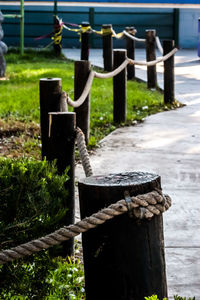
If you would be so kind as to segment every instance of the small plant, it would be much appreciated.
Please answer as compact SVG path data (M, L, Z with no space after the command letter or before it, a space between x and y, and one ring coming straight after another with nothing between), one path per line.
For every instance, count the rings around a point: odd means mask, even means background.
M146 297L143 299L148 300L159 300L159 299L157 295L153 295L149 297ZM167 300L167 298L163 298L163 300Z
M195 297L191 298L188 298L184 297L184 298L180 296L176 295L174 296L174 300L195 300Z
M49 292L48 296L45 297L45 299L54 299L54 297L58 299L67 299L71 300L84 299L85 297L84 280L84 276L83 265L80 264L79 261L74 261L70 258L68 258L68 261L61 260L57 259L56 261L57 265L57 268L53 270L49 273L49 275L46 280L47 283L49 283Z
M68 192L65 188L65 184L68 179L67 171L61 176L57 174L57 170L55 163L50 164L46 161L39 161L32 159L10 159L0 158L0 236L0 249L9 248L18 244L37 237L57 229L64 218L67 210L66 201L68 196Z
M46 160L42 161L38 161L33 159L10 159L0 158L0 249L8 249L35 238L43 236L57 229L65 224L65 217L67 210L68 192L66 188L66 183L68 179L67 169L63 175L58 175L55 163L49 164ZM52 259L49 253L54 254L62 251L61 247L52 248L50 252L44 251L26 258L19 260L0 266L0 299L34 299L32 298L42 299L50 289L50 283L46 279L51 271L57 268L58 262Z
M191 298L188 298L184 297L184 298L177 295L175 295L174 298L174 300L195 300L195 297ZM144 299L147 300L159 300L159 299L157 295L153 295L149 297L145 297ZM167 300L167 298L163 298L163 300Z

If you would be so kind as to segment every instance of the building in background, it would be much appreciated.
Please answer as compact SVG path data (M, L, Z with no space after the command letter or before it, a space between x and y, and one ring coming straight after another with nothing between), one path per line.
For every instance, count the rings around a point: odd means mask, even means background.
M95 3L92 0L76 2L76 6L69 1L62 0L58 2L57 10L57 14L65 22L79 24L83 21L88 21L94 29L100 30L102 24L112 24L115 31L119 32L123 31L126 26L135 26L137 30L137 36L143 38L145 35L145 29L156 29L158 35L161 39L174 39L177 45L182 48L198 48L198 20L200 16L200 0L177 0L156 0L152 1L148 0L140 0L136 1L126 0L110 1L100 0ZM43 47L51 42L50 38L46 38L39 40L33 39L39 36L45 35L52 32L54 9L54 1L49 1L33 0L31 2L24 0L25 6L25 31L24 35L25 47ZM4 19L4 40L8 46L19 46L20 32L19 19ZM80 47L79 37L77 33L63 30L63 47L67 48ZM5 0L0 2L0 6L3 14L19 14L20 10L20 1L15 1ZM101 37L92 34L91 39L91 46L97 48L101 47ZM124 47L124 40L114 40L114 47ZM138 48L143 45L137 44Z

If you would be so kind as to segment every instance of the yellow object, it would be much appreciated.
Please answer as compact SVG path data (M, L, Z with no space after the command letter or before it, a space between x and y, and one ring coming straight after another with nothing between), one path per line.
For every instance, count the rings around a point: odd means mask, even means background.
M91 26L82 26L81 24L81 30L80 28L81 33L86 33L86 32L91 30Z
M120 38L119 39L123 37L124 33L123 32L116 34L115 32L112 36L116 38Z
M58 44L56 45L61 44L62 36L62 34L63 26L60 26L60 28L58 32L56 32L52 38L54 42L54 44Z

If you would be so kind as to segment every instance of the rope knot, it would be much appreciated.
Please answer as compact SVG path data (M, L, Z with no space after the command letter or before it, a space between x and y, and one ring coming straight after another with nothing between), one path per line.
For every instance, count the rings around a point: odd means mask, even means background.
M162 194L162 190L155 189L155 190L149 193L141 195L139 195L135 197L133 195L131 198L129 194L126 190L124 194L125 196L125 204L127 208L130 217L134 216L139 219L150 219L155 215L159 215L167 210L171 205L171 198L167 195Z

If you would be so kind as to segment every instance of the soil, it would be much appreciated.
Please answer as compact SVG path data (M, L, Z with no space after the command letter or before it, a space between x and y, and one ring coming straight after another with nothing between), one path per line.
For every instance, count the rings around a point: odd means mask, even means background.
M18 121L10 119L5 120L0 118L0 156L13 158L17 157L26 156L31 156L36 158L40 158L40 147L41 149L40 142L41 144L40 137L40 131L39 124L33 122L25 123L27 122Z

